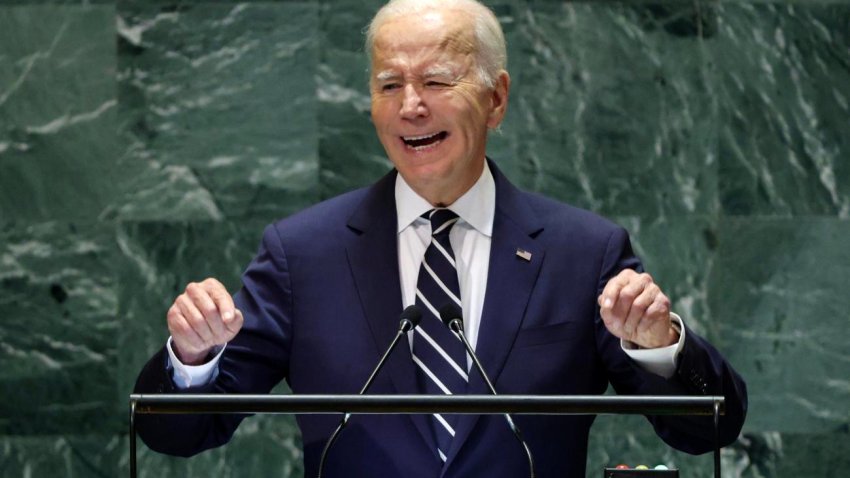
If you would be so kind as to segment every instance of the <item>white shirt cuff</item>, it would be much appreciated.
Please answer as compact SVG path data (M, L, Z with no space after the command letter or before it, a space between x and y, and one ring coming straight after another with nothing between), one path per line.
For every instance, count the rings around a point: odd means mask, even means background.
M214 356L206 363L195 366L183 364L177 357L172 347L172 339L170 336L166 344L169 360L168 366L173 369L172 379L177 389L181 389L208 384L215 379L218 373L218 363L226 345L213 349Z
M682 319L676 313L671 313L671 319L674 327L678 329L679 333L679 341L669 346L651 349L642 349L635 344L629 341L621 340L621 347L627 355L645 370L668 379L674 375L676 369L678 356L684 344L686 332Z

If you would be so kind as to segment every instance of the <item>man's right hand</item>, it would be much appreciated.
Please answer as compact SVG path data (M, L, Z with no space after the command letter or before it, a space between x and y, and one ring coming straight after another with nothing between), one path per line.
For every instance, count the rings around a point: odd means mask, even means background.
M215 346L222 345L231 340L239 331L243 324L243 315L235 306L231 296L223 285L215 279L208 278L201 282L188 284L184 293L177 297L167 313L168 327L172 337L172 349L184 365L200 365L206 361L210 352Z

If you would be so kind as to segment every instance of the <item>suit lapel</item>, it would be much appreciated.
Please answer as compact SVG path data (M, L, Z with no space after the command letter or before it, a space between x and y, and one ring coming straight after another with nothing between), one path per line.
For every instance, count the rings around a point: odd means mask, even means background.
M349 220L348 226L355 234L347 248L347 257L364 313L377 349L381 353L388 347L398 330L398 318L403 308L398 264L397 223L394 189L396 174L394 170L370 188L361 204ZM387 360L383 373L388 373L398 394L418 394L418 390L410 350L406 340L402 340ZM436 450L436 444L425 415L408 415L431 450Z
M523 194L507 181L491 161L490 166L496 185L496 213L494 219L487 284L476 350L483 367L499 392L498 378L504 366L524 317L524 313L544 258L544 251L534 238L542 229L541 222L523 198ZM466 440L479 417L475 415L461 415L455 427L455 435L447 460L446 470ZM491 393L476 369L470 372L470 379L467 393L486 395Z

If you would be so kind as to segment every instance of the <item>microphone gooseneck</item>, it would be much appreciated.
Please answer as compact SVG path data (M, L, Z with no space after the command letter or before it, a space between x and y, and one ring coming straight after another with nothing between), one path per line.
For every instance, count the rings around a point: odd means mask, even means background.
M411 305L406 308L399 317L399 326L396 335L383 355L360 391L358 395L363 395L372 383L401 338L408 332L414 329L419 323L422 317L421 310L415 305ZM329 438L322 452L318 469L317 478L321 478L324 464L326 460L328 452L337 439L343 429L349 422L351 414L346 412L337 427Z
M462 315L458 307L453 304L445 304L439 311L441 320L447 326L457 335L464 345L474 364L493 395L498 395L492 383L483 368L477 356L465 336L464 332ZM504 416L511 430L518 441L525 451L529 464L531 478L536 477L532 454L519 429L509 414L505 412Z

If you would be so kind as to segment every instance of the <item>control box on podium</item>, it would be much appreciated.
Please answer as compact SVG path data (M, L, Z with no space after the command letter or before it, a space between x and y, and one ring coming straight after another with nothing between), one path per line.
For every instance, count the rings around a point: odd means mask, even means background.
M604 471L603 478L679 478L679 473L677 469L644 469L622 468L605 468Z

